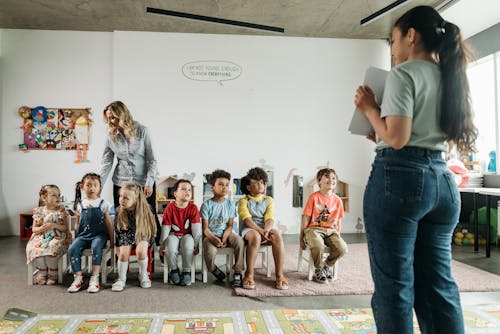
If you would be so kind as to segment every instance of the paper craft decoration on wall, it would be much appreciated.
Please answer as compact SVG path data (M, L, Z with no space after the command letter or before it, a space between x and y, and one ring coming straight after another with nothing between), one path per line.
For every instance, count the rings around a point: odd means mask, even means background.
M87 162L87 153L90 135L90 127L92 123L90 116L91 112L91 108L47 108L43 106L39 106L32 108L25 106L21 106L18 111L19 115L23 118L23 125L22 125L24 140L18 147L22 150L31 150L35 149L54 150L77 150L77 157L74 163Z

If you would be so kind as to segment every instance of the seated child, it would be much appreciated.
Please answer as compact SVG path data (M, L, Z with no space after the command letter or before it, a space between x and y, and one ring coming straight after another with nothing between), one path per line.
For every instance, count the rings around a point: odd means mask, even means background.
M118 279L112 286L112 291L122 291L125 286L130 254L133 246L135 247L139 268L139 279L141 288L151 288L151 282L147 270L149 258L148 249L153 245L156 232L156 221L142 189L139 185L133 183L129 183L122 186L120 190L119 201L120 206L117 210L117 214L115 218L115 246L117 247L118 261L117 265L118 269Z
M245 276L243 280L243 288L248 289L255 289L254 272L254 267L258 252L261 244L271 244L275 265L276 277L275 288L284 290L288 288L288 282L283 274L284 254L284 246L282 238L278 230L272 228L274 223L274 206L272 197L265 195L266 187L268 180L267 174L261 167L256 167L249 170L246 176L241 179L241 190L246 196L240 199L238 206L238 212L240 219L244 226L241 231L241 235L247 244L247 256L246 261L247 268Z
M334 279L332 270L337 260L345 254L347 250L347 245L340 236L341 224L340 219L344 217L344 212L342 200L334 193L335 188L337 184L337 176L334 170L329 168L325 168L318 171L316 177L319 187L319 191L313 193L309 197L303 212L300 234L300 247L305 251L306 245L310 248L311 256L314 262L315 270L314 280L320 283L328 283L328 281ZM332 251L323 263L323 250L326 244Z
M203 231L205 237L203 241L203 254L208 270L213 273L216 278L221 281L225 279L225 274L215 264L215 260L218 248L223 248L230 247L234 248L235 263L233 267L235 273L232 285L238 288L242 286L242 273L244 269L244 242L240 235L233 233L233 220L236 215L236 210L234 202L224 197L227 195L231 176L228 172L221 170L215 170L210 176L208 181L211 185L214 195L211 199L206 200L202 205L201 212Z
M189 180L179 179L173 186L175 201L169 204L164 211L163 216L160 253L166 252L167 259L170 270L169 278L172 284L187 286L191 285L191 265L194 255L198 254L199 250L198 246L202 234L201 221L198 209L194 203L190 202L192 198L192 185ZM177 261L179 249L181 252L183 268L181 279Z
M44 185L39 192L39 206L33 211L33 219L32 234L26 246L27 263L33 262L34 266L38 269L38 273L35 278L35 283L51 285L56 284L58 271L58 258L65 254L71 241L71 235L69 232L69 216L60 202L60 191L57 185Z
M108 238L110 241L110 247L114 247L113 226L109 213L111 204L100 197L101 189L101 180L99 175L94 173L88 173L83 176L81 181L76 184L75 202L74 205L78 215L77 223L75 227L76 233L73 241L68 250L68 254L72 270L74 274L74 280L67 291L72 293L80 291L83 286L83 275L81 263L81 257L84 249L91 248L92 254L92 274L89 281L87 292L94 293L99 291L99 277L102 259L103 250L106 246ZM81 199L81 193L82 189L85 193L85 198Z

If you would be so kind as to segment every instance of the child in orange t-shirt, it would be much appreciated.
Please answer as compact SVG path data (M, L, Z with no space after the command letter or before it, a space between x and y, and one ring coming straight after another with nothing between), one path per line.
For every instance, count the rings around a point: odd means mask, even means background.
M329 168L325 168L318 171L316 177L319 187L319 191L315 192L309 196L307 203L303 211L302 221L300 233L300 246L304 251L309 246L315 269L314 280L320 283L328 283L328 281L334 279L332 272L333 267L338 259L346 253L347 249L347 245L340 235L341 225L341 219L344 215L343 202L334 192L337 182L337 176L335 171ZM326 245L332 250L323 263L323 250Z

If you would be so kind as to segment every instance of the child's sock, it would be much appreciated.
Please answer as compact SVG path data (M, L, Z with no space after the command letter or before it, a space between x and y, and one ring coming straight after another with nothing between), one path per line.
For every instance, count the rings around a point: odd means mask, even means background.
M118 270L118 279L124 282L125 284L126 280L128 267L128 262L124 261L119 261L119 259L117 264Z
M146 257L146 258L142 260L138 260L137 262L139 266L139 281L141 281L141 282L147 279L149 279L147 269L148 261L148 257Z
M150 288L151 286L151 281L149 277L149 273L147 272L148 258L147 256L146 258L142 260L138 260L139 268L139 276L140 286L143 288Z

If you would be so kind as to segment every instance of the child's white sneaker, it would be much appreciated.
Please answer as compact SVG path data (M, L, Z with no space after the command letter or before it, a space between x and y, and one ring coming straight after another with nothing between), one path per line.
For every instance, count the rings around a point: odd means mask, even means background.
M125 281L119 279L114 283L113 283L112 287L112 291L117 291L117 292L125 290L124 289L125 285Z
M147 275L140 280L140 284L141 288L150 288L152 284L151 281Z
M67 290L68 292L72 293L80 291L83 285L83 276L81 275L74 275L74 280L70 286Z
M86 292L93 293L99 292L99 275L92 275L90 278L89 285Z

